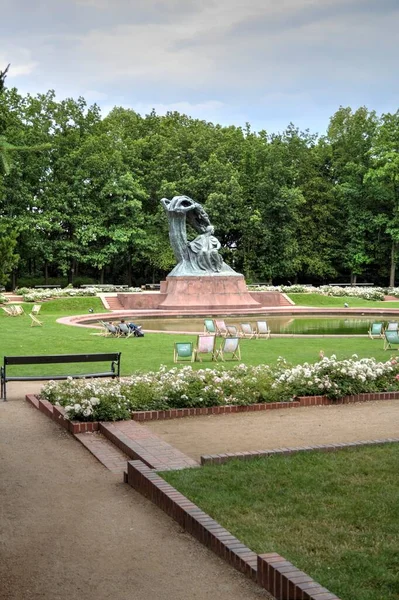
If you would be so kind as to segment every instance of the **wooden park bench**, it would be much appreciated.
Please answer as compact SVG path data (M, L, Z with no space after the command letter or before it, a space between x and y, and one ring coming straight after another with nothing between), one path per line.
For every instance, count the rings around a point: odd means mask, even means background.
M54 355L18 356L4 356L4 365L0 367L1 383L1 398L6 402L6 385L8 381L30 381L53 380L63 380L69 377L76 378L87 378L110 377L114 378L120 376L120 363L121 353L96 353L94 354L76 354ZM44 365L52 363L60 363L106 362L111 361L110 368L93 372L81 374L51 375L42 374L37 376L29 376L25 375L15 376L9 376L7 373L7 366L38 364Z

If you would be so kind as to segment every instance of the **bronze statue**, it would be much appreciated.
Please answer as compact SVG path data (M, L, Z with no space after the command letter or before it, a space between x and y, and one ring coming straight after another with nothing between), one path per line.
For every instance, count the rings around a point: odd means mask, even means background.
M235 271L225 263L218 251L222 245L214 235L214 228L211 224L208 215L202 206L187 196L176 196L171 200L164 198L160 201L168 215L169 223L169 234L171 245L178 263L168 276L229 275L238 275ZM187 240L186 222L199 234L192 242Z

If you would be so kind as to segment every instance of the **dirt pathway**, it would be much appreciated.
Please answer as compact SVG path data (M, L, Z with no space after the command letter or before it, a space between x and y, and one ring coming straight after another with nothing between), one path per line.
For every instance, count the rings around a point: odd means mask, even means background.
M399 400L391 400L344 405L276 410L254 413L244 413L216 416L208 416L176 419L167 421L146 422L146 426L183 452L198 461L202 454L213 454L248 451L319 444L337 443L394 437L399 436Z
M266 593L246 579L181 530L171 519L108 471L67 433L22 400L16 400L10 384L9 402L0 404L0 600L162 600L252 600L269 597Z

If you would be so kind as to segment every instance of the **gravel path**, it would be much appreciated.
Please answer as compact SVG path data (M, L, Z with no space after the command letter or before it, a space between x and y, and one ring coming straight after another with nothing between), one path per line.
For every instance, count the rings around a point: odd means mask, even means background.
M267 594L182 531L169 517L109 472L67 433L22 400L22 387L19 394L9 385L9 402L0 405L0 600L152 600L250 600L270 598Z
M196 460L203 454L213 454L260 450L318 444L339 443L364 440L399 437L399 400L358 403L349 405L310 407L274 410L254 413L243 413L215 416L192 417L162 421L145 422L147 426L157 434L183 452Z

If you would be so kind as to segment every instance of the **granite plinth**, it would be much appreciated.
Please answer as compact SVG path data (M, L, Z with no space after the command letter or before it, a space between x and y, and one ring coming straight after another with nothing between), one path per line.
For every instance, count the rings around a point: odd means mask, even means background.
M226 309L248 309L261 308L261 304L252 297L247 290L245 279L241 274L237 276L170 276L166 278L166 282L162 282L161 287L161 293L167 294L165 298L159 305L159 309L180 311L183 309L207 309L211 310Z

